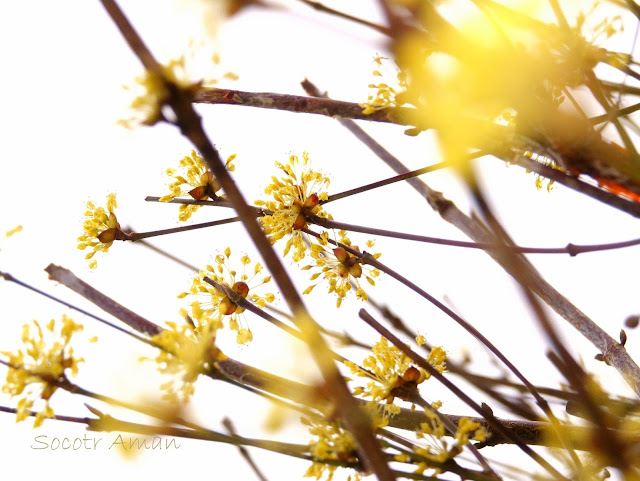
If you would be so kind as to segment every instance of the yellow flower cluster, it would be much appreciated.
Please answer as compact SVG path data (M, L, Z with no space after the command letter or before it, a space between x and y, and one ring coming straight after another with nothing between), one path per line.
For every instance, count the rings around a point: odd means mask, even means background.
M258 277L263 269L262 264L256 263L251 270L251 259L246 255L241 257L242 270L239 272L231 268L229 260L231 255L231 251L228 246L222 255L217 255L215 259L216 266L207 265L194 279L189 292L183 292L178 297L183 298L190 294L203 294L208 298L205 302L196 301L191 304L192 308L199 311L214 324L221 325L223 320L227 320L229 328L237 332L237 343L244 344L251 341L254 337L244 318L244 309L237 304L238 298L244 298L261 308L275 300L275 295L271 293L261 295L255 293L255 289L270 282L272 276ZM228 292L221 292L210 284L204 281L204 277L208 277L225 288ZM252 270L251 276L246 272Z
M196 200L218 199L220 197L217 193L221 188L213 174L209 169L204 159L193 149L190 155L183 157L179 163L179 170L172 168L166 169L166 174L175 180L169 184L170 193L160 198L160 202L168 202L178 197L187 195ZM182 204L179 209L179 220L184 221L188 220L194 212L200 208L200 205L190 205ZM226 169L231 172L235 170L235 165L232 163L237 154L233 154L226 160Z
M125 90L134 90L135 96L129 107L133 114L130 118L121 120L117 123L125 127L131 128L139 124L150 126L163 119L161 109L169 97L169 93L165 86L164 79L160 76L147 70L142 76L135 77L135 87L123 86ZM185 65L185 55L175 59L171 59L167 65L162 66L163 75L167 80L184 89L194 89L199 87L199 83L190 82L187 75Z
M305 418L301 418L302 423L308 426L310 434L317 437L317 439L309 443L311 453L313 457L313 462L304 475L306 477L314 477L318 481L326 474L326 481L331 481L338 467L337 465L325 464L323 461L331 460L345 462L357 462L356 449L357 445L351 433L336 423L324 420L315 422ZM356 473L351 479L358 481L361 477Z
M397 85L393 86L386 82L372 83L367 86L371 89L375 89L375 93L368 95L368 100L360 105L363 109L363 114L369 115L375 112L386 108L397 107L400 103L401 95L406 91L407 85L407 74L399 70L396 75ZM382 67L383 63L384 57L376 56L374 60L378 67ZM377 67L373 72L374 77L385 77Z
M286 174L282 178L272 177L272 183L266 187L265 194L272 196L273 200L265 201L259 200L254 203L268 209L274 213L260 218L260 223L272 244L290 234L285 247L284 253L285 257L293 247L294 251L293 260L297 262L303 259L306 255L307 246L301 229L308 226L308 214L331 218L321 207L320 202L328 198L326 191L330 182L329 178L307 167L310 163L308 153L303 151L302 163L297 155L290 155L288 162L284 165L279 162L274 164Z
M5 383L2 388L2 392L13 396L21 396L17 406L17 422L22 421L28 417L36 401L40 399L45 401L45 407L35 415L34 428L40 427L46 418L54 418L54 413L49 403L60 382L66 379L65 371L70 370L71 375L77 375L78 365L84 359L74 356L73 349L69 344L74 333L83 329L82 325L76 324L69 316L63 315L61 328L56 330L56 323L54 319L50 320L43 329L37 321L33 320L33 325L27 324L23 325L22 340L25 346L24 350L20 349L17 353L1 352L1 354L8 357L9 368Z
M470 440L481 442L486 439L486 432L479 423L475 422L465 416L459 420L455 438L455 443L451 443L445 439L446 430L437 412L425 407L424 411L428 421L420 424L420 428L415 432L418 439L425 439L429 444L423 447L415 449L416 453L438 463L443 463L459 454L462 450L463 446L469 443ZM429 466L423 462L418 465L416 472L422 475ZM431 405L436 410L440 409L442 403L436 402Z
M215 335L222 324L206 316L195 304L189 317L184 309L181 314L191 322L179 325L174 322L166 322L168 328L151 338L162 349L155 359L159 372L173 376L170 380L161 385L161 389L165 391L163 398L174 403L187 403L195 391L194 384L200 374L204 374L210 372L215 362L227 358L215 345Z
M87 202L87 209L83 226L84 233L77 240L79 241L77 248L81 250L88 248L93 249L84 257L91 260L97 252L107 252L115 239L124 239L125 235L121 230L116 216L114 212L117 205L115 193L110 193L107 198L106 209L102 207L98 207L91 201ZM89 263L89 267L93 269L97 266L97 261L93 260Z
M365 386L358 386L354 388L354 395L369 399L378 406L381 402L387 402L382 407L383 411L381 414L386 423L391 416L400 412L400 407L392 403L396 396L401 394L400 389L418 385L431 376L425 369L413 367L412 360L398 348L390 343L386 338L382 337L372 348L372 355L364 359L362 365L364 370L354 363L348 361L344 364L351 369L352 374L369 379ZM446 352L440 347L433 347L427 359L430 365L440 372L445 371Z
M185 52L179 58L170 60L167 64L162 66L162 73L165 79L187 92L194 92L203 86L212 86L217 84L219 80L216 76L229 80L238 80L238 75L232 72L219 73L220 56L215 52L203 60L201 53L205 51L202 45L190 42ZM125 127L131 128L137 125L153 125L164 118L161 111L169 96L163 78L147 70L143 75L136 77L134 86L123 86L124 89L133 91L134 97L130 105L133 114L130 118L121 120L117 123ZM194 72L194 67L199 73Z
M328 234L324 233L317 243L311 244L311 252L312 264L302 267L303 270L318 269L309 279L313 281L322 276L321 280L315 284L310 285L302 294L308 294L320 283L325 279L329 285L329 293L335 292L338 297L336 305L340 307L343 299L352 288L353 283L356 287L356 297L364 301L369 300L359 281L364 276L368 283L375 287L374 278L379 276L380 270L363 264L363 260L342 247L337 247L332 249L328 247ZM351 242L344 231L339 231L339 242L351 248ZM370 249L374 245L372 241L368 241L367 245ZM377 253L372 256L377 259L382 255ZM358 246L352 246L355 250L359 251Z

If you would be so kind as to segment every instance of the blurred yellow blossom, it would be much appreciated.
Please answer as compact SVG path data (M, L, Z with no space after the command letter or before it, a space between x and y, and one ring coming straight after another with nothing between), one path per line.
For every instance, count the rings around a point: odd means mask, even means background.
M5 232L5 237L8 238L22 231L23 230L23 226L22 225L18 225L13 228Z
M174 198L187 195L196 200L217 199L221 197L217 193L221 188L205 161L194 149L190 155L183 157L179 163L179 170L172 168L166 169L166 174L175 180L169 184L170 193L160 198L160 202L168 202ZM179 220L184 221L188 220L194 212L200 208L200 205L192 205L182 204L179 209ZM237 154L233 154L227 160L225 165L227 170L231 172L235 170L235 165L232 163Z
M261 308L275 300L275 295L271 293L259 294L255 292L259 287L271 281L271 276L262 276L263 267L261 263L257 263L251 268L251 259L246 255L241 256L240 261L242 266L240 272L232 268L230 264L231 249L227 247L223 254L217 255L215 259L216 266L207 265L194 279L189 292L183 292L178 296L182 298L188 295L204 294L207 299L206 301L194 301L191 305L194 310L218 325L222 325L223 320L227 320L229 328L237 332L237 343L242 344L252 341L253 336L244 316L244 309L234 302L235 296L246 299ZM224 287L228 292L222 292L203 280L207 277Z
M614 18L594 26L584 19L590 16L588 12L570 20L570 28L537 19L531 12L531 2L519 0L511 3L508 7L492 2L480 9L473 6L457 8L455 15L444 15L448 5L423 2L416 4L414 11L418 28L414 28L398 38L394 46L398 63L407 74L406 92L402 99L416 108L411 110L417 130L437 129L444 156L449 160L457 162L464 173L467 165L463 160L470 149L487 148L511 141L504 134L514 129L494 129L496 121L508 109L516 119L516 131L529 137L544 136L549 146L563 142L556 134L552 120L561 105L564 110L576 111L575 106L565 100L565 93L588 83L597 64L615 60L607 51L595 44L619 31L618 21Z
M310 169L309 154L303 151L302 160L296 155L290 155L288 162L284 165L277 161L275 165L284 172L284 176L280 178L273 176L272 181L265 189L265 194L272 196L273 200L266 201L258 200L254 204L268 208L273 214L261 217L259 221L272 244L290 234L285 247L284 253L285 257L293 246L293 259L296 263L305 257L307 248L301 229L308 225L308 214L331 218L321 207L320 202L329 198L326 191L329 187L330 179L320 173Z
M366 102L359 105L363 108L363 112L366 116L384 108L398 107L401 103L401 98L406 88L406 74L396 67L397 71L395 75L396 79L393 84L389 81L369 84L368 87L375 90L374 94L369 94ZM379 78L390 77L381 72L381 67L386 64L382 62L387 59L377 55L374 59L377 68L372 72L374 76Z
M110 193L107 198L106 209L102 207L98 207L91 201L87 202L87 209L83 226L84 233L76 239L79 241L77 248L81 250L88 248L93 250L84 257L91 260L97 252L107 252L112 244L114 240L123 240L128 237L121 229L114 211L117 206L116 197L114 193ZM89 267L93 269L97 266L97 262L94 260L89 263Z
M215 362L227 358L215 345L215 338L218 329L222 327L221 323L207 316L196 305L192 307L190 316L184 309L181 314L189 321L179 325L174 322L166 321L168 328L156 335L152 339L161 349L155 360L159 365L158 370L164 374L172 376L170 380L162 384L161 389L166 392L162 398L175 403L187 403L195 390L194 384L200 374L211 372Z
M131 90L134 97L129 106L133 116L117 121L120 125L130 128L140 124L145 125L153 125L163 119L162 108L169 98L169 92L166 87L165 80L174 84L183 90L192 94L204 85L212 86L218 83L220 77L229 80L237 80L238 76L232 72L217 73L220 62L220 56L216 53L211 54L203 42L198 42L191 40L188 44L184 53L177 58L170 59L167 64L162 66L162 72L163 78L149 71L135 78L134 86L123 85L124 90Z
M64 314L58 329L55 320L51 319L44 328L35 320L30 324L23 325L22 336L22 342L26 346L15 353L2 351L1 354L8 357L8 370L5 383L2 388L2 392L8 394L12 397L21 396L17 406L17 422L22 421L28 417L36 402L41 399L45 403L44 408L35 415L34 429L43 424L45 418L54 418L54 412L50 405L50 399L58 387L58 383L67 380L65 371L69 370L71 374L75 376L78 370L78 364L84 360L74 356L73 348L69 345L72 335L84 328Z

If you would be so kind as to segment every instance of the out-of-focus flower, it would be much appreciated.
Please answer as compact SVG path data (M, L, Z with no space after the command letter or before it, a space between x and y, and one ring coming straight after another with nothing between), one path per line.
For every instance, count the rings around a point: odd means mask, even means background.
M311 170L308 153L303 151L302 162L297 155L290 155L288 162L284 165L279 162L274 164L286 174L280 178L273 176L272 181L265 189L266 194L272 196L273 200L265 201L259 200L254 203L271 210L273 214L261 217L259 221L270 241L274 243L289 234L284 253L285 257L293 246L293 259L296 263L305 257L307 248L301 229L308 226L308 213L322 217L331 218L321 206L320 201L328 199L327 191L330 182L329 178L316 171Z
M200 374L206 374L214 368L214 363L227 358L215 345L216 331L223 326L220 322L207 316L194 303L189 316L184 309L181 314L190 321L180 325L174 322L166 322L168 328L153 337L153 341L162 348L155 359L158 364L158 370L164 374L172 376L170 380L161 385L161 389L165 391L163 398L174 403L187 403L195 391L195 383Z
M455 15L445 15L447 5L421 1L412 7L415 21L423 28L410 28L396 39L395 48L398 63L407 76L407 88L402 100L416 108L411 110L417 130L436 129L444 155L459 165L464 173L469 163L463 160L471 149L498 148L512 141L506 133L513 129L496 129L495 125L507 109L516 119L516 132L532 138L543 137L545 145L552 148L566 144L562 131L556 132L553 120L560 110L577 110L566 99L566 92L588 84L598 63L616 59L596 44L618 30L619 20L607 19L602 24L593 26L587 21L589 12L570 22L570 28L541 21L527 9L530 2L520 1L508 6L488 4L486 9L460 8Z
M11 395L11 397L20 396L17 406L17 422L22 421L28 417L36 402L41 399L45 404L43 409L35 415L34 428L40 427L46 418L54 418L54 412L50 405L50 400L58 387L58 383L66 380L66 370L72 375L77 375L78 365L84 359L74 356L73 348L69 345L72 335L84 328L64 314L61 321L61 327L57 330L55 319L50 320L43 329L35 319L32 324L23 324L22 341L26 348L19 350L15 353L2 351L1 354L8 357L9 368L5 383L2 388L2 392Z
M204 159L193 149L190 155L182 158L179 163L179 170L172 168L166 169L166 174L175 180L169 184L170 193L160 198L160 202L168 202L174 198L187 195L196 200L218 199L222 196L216 194L221 188L213 174L209 169ZM179 209L179 220L184 221L188 220L194 212L200 208L200 205L192 205L182 204ZM227 170L231 172L235 170L235 166L233 162L237 154L233 154L227 160L225 165Z
M368 85L369 89L374 89L374 94L369 94L366 102L360 105L363 109L363 114L368 115L382 109L396 107L402 104L401 99L406 89L406 73L397 69L396 75L396 80L392 83L388 81L384 81L377 83L372 83ZM374 60L377 66L373 73L374 77L382 78L386 76L380 71L383 64L384 57L376 56Z

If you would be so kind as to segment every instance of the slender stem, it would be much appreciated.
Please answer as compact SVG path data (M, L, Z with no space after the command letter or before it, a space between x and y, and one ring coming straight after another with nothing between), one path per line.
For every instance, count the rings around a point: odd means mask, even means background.
M84 297L99 307L106 312L121 320L137 331L152 336L159 333L161 328L157 325L119 304L110 298L95 289L80 279L67 269L53 264L51 264L44 270L49 274L49 278L58 282Z
M36 293L63 305L84 315L94 319L110 327L135 338L135 339L146 343L150 342L147 339L136 334L121 327L85 310L34 287L24 282L19 280L10 274L0 271L0 276L6 280L15 283Z
M345 19L356 23L373 29L385 35L390 35L391 33L390 29L386 27L346 13L330 8L319 2L311 0L298 0L316 10L332 15L336 17Z
M146 238L170 234L211 227L232 223L239 221L239 216L230 218L197 224L182 226L174 228L165 229L141 233L133 233L129 234L127 240L135 242Z
M484 250L499 250L505 247L494 243L480 243L465 241L460 241L380 229L340 222L326 218L322 218L309 213L308 220L317 225L331 229L342 229L350 231L420 242L457 247ZM570 243L563 247L523 247L514 245L507 247L510 251L525 254L567 254L573 257L579 254L625 248L640 245L640 238L624 241L600 244L587 244L583 245ZM239 221L240 217L234 217L217 221L149 232L128 234L127 240L135 241L148 237L175 233L190 230L210 227ZM362 192L369 189L357 188L330 197L325 203L345 197L341 194L351 195ZM256 215L271 215L270 211L263 209L255 209ZM190 199L174 199L172 202L190 204L194 202ZM204 201L206 205L228 207L215 202L210 202ZM160 198L148 196L145 200L155 202ZM634 203L640 210L640 204ZM550 169L554 172L561 173L554 169ZM413 175L406 178L415 177Z
M550 179L574 190L636 217L640 218L640 203L635 202L606 191L594 185L586 183L574 175L570 175L531 159L523 155L511 156L510 162L537 173L548 179Z
M520 272L515 256L511 253L504 251L505 260L513 262L513 271L517 275L516 279L521 287L528 302L563 363L564 368L563 372L572 387L580 396L591 415L591 419L598 428L596 432L601 439L593 445L603 446L602 451L607 452L610 460L617 460L617 466L624 470L628 470L630 465L623 453L625 452L618 439L610 433L610 427L604 421L604 415L601 408L594 400L587 388L587 375L579 364L575 361L561 341L556 331L538 299L534 295L529 287L530 283L529 278L526 272ZM506 245L511 243L509 236L494 215L472 173L469 179L471 183L471 189L483 215L499 238ZM566 441L563 435L559 421L552 413L545 401L544 407L559 439L564 443ZM581 469L582 465L580 460L575 453L569 446L565 446L576 466Z
M608 122L610 120L615 117L620 117L625 116L640 110L640 103L638 103L622 108L597 116L589 118L590 123L593 125L597 125L604 122Z
M330 229L337 229L383 236L426 243L484 250L494 250L507 249L512 252L532 254L567 254L573 257L582 253L595 252L625 248L640 245L640 238L619 242L602 244L580 245L571 243L564 247L550 248L523 247L514 245L504 246L495 243L489 244L484 243L480 244L466 241L458 241L398 232L350 224L316 216L309 217L313 223Z
M335 194L330 195L326 201L320 201L324 204L377 188L395 183L396 182L402 181L421 175L452 166L451 162L444 161L426 167L402 174L386 179L362 186ZM471 158L474 158L481 155L479 154Z
M258 466L251 456L247 449L242 445L238 445L239 452L243 458L247 463L254 473L259 479L261 481L268 481L268 480L262 471ZM234 426L231 420L227 417L223 418L222 423L225 428L231 436L238 437Z

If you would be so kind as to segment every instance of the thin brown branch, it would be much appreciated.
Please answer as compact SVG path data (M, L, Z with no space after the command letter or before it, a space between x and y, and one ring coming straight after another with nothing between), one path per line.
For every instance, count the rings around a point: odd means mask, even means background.
M169 95L167 102L172 109L181 132L199 151L236 210L253 242L279 287L284 298L295 315L298 324L307 337L307 342L313 357L322 372L326 387L336 404L336 408L358 444L358 451L363 463L376 474L381 481L395 480L395 476L388 465L373 431L369 420L351 395L343 378L331 358L329 349L319 332L317 325L305 308L301 298L269 241L256 220L255 215L225 167L225 163L203 130L200 118L193 108L191 92L182 90L161 75ZM100 0L126 39L133 37L140 37L113 0ZM147 58L145 49L138 51L135 47L143 45L142 40L136 42L128 40L129 45L148 70L155 72L161 69L153 57ZM153 64L151 69L147 64Z
M268 480L251 456L247 449L242 445L237 445L238 449L242 457L246 462L260 481L268 481ZM231 420L227 416L222 420L222 424L231 436L237 436L234 425Z
M331 8L319 2L311 0L298 0L316 10L340 18L371 28L385 35L390 35L391 33L389 28L366 20Z
M44 270L49 274L49 278L65 286L88 300L106 312L121 320L134 329L139 332L152 336L159 333L161 328L156 324L133 312L95 289L80 279L74 274L66 268L51 264Z
M315 114L332 117L337 119L342 118L355 119L398 124L403 125L411 125L409 120L411 109L405 108L397 108L380 110L368 115L363 114L363 108L357 103L322 98L264 92L251 92L227 89L210 88L198 90L193 96L194 103L232 105L262 108L301 113Z
M578 177L565 173L536 161L522 155L517 155L506 157L496 156L506 162L515 164L544 177L604 203L629 214L640 219L640 203L638 203L606 191L596 186L583 181Z

